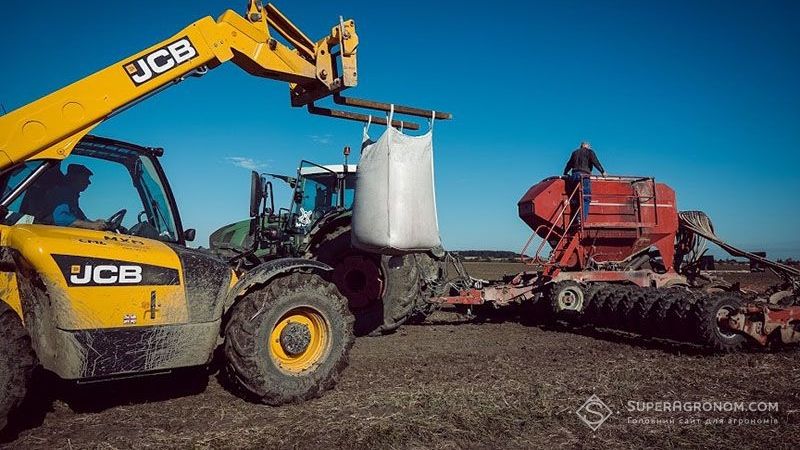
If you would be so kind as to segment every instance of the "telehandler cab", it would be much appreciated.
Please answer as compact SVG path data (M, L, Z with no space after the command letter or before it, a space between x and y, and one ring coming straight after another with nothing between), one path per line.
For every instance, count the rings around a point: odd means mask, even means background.
M224 347L226 373L247 397L273 405L315 397L334 385L339 372L347 365L348 352L353 342L352 319L345 297L321 275L333 269L328 264L303 258L279 258L260 265L238 278L225 262L209 254L185 247L195 231L183 230L178 209L158 160L163 151L88 135L93 128L109 118L172 85L231 61L252 75L288 82L292 106L306 106L312 113L360 121L368 120L368 115L318 108L314 101L333 95L335 103L388 111L391 105L342 97L339 92L357 84L356 57L358 41L354 21L339 19L329 35L314 43L274 7L250 0L244 17L228 10L217 20L205 16L164 41L0 117L0 219L0 430L25 395L32 368L38 365L68 380L96 380L154 373L209 363L218 345ZM112 211L124 204L125 208L111 215L99 231L55 224L53 202L67 186L72 168L97 180L94 187L82 186L81 206L90 212ZM432 112L396 106L395 111L429 118ZM417 124L393 120L391 125L415 130ZM104 179L122 183L109 190ZM76 215L78 200L66 209ZM276 32L291 48L271 36ZM386 124L386 120L376 116L371 122Z

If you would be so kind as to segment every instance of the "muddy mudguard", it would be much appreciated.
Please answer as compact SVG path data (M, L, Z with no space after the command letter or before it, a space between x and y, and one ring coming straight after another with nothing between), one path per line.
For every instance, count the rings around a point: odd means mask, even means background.
M303 270L321 272L327 272L333 270L330 266L318 261L300 258L281 258L264 263L249 271L236 283L229 293L224 305L226 313L239 297L245 294L254 287L258 285L266 284L271 280L279 276L291 273L292 271Z

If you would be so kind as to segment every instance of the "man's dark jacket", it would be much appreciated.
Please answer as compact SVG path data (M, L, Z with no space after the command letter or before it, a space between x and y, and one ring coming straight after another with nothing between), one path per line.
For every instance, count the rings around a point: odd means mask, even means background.
M568 175L570 170L575 173L591 174L593 166L601 172L605 172L597 157L594 151L588 148L581 147L572 152L571 156L566 165L564 171L564 176Z

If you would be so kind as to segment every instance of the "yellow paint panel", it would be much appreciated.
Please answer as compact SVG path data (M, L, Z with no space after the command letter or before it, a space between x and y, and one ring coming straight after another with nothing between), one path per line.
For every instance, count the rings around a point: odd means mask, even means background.
M110 233L70 228L39 225L19 225L12 227L3 227L3 240L5 245L18 251L42 278L50 293L51 306L57 327L67 330L184 323L189 322L183 275L179 258L166 244L153 240ZM177 284L155 285L146 285L147 277L141 283L92 286L70 286L65 276L82 274L87 266L96 268L103 263L94 262L92 258L118 261L120 266L141 267L137 265L157 266L172 271L177 275ZM83 260L73 275L73 266L66 267L63 272L52 255L75 256ZM113 275L117 272L102 272L104 276ZM155 292L155 303L150 301Z
M15 273L3 272L0 275L0 301L2 301L9 305L21 318L22 316L22 311L18 287Z

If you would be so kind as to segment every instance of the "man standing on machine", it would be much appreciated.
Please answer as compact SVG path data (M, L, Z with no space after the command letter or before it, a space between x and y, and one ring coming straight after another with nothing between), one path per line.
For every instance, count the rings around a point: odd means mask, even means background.
M582 220L586 220L588 216L591 199L591 183L590 178L593 168L597 168L604 178L606 173L591 146L589 142L581 142L579 148L573 151L564 169L564 176L570 175L569 179L572 183L573 187L569 189L570 194L579 181L582 185L583 199Z

